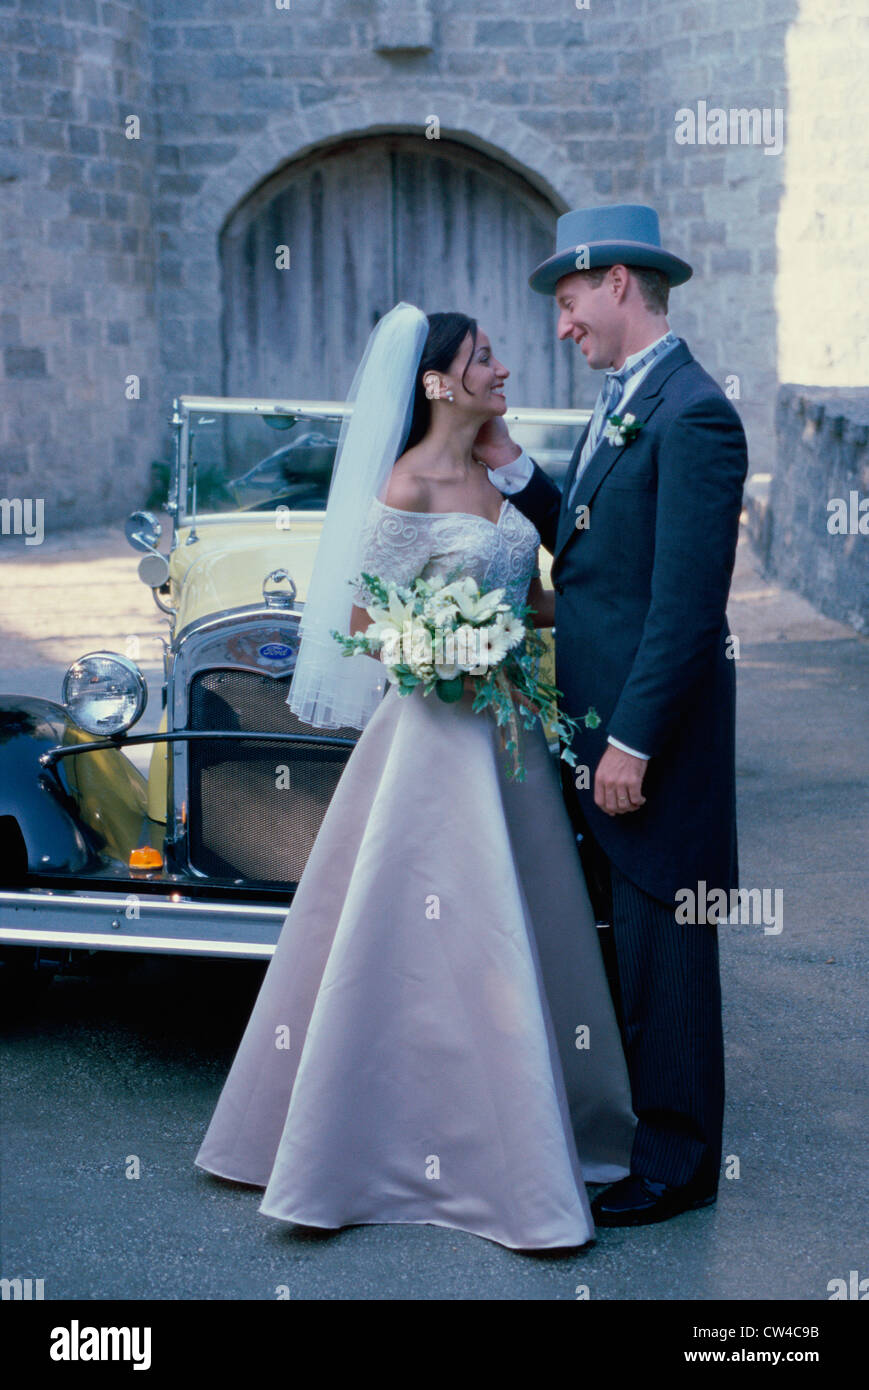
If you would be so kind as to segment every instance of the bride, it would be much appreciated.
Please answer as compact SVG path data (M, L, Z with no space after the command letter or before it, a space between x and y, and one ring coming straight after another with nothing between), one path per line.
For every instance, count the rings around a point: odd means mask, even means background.
M330 631L365 630L367 589L349 584L364 572L400 583L460 569L485 588L504 587L507 602L532 604L538 625L552 625L552 594L540 585L535 526L495 489L472 450L481 428L505 411L506 371L473 319L457 313L425 315L400 303L374 328L351 391L355 409L342 429L324 525L302 623L302 642L288 704L311 725L362 729L326 812L195 1164L215 1175L265 1188L258 1212L283 1221L328 1228L365 1223L427 1223L466 1231L518 1250L578 1247L595 1236L585 1185L627 1175L634 1124L627 1073L586 887L557 772L540 724L519 733L526 780L512 782L492 713L473 713L470 688L454 703L388 688L382 663L369 656L344 657Z

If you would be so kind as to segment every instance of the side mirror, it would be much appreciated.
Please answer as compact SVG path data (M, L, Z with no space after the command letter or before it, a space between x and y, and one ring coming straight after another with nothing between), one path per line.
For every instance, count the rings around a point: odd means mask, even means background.
M156 552L158 542L162 533L162 527L156 516L151 512L142 510L132 513L125 522L125 533L127 541L134 549L145 552Z

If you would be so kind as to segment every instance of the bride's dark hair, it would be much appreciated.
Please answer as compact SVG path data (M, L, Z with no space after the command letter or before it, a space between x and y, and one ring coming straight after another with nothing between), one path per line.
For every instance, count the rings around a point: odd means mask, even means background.
M459 312L444 312L427 315L430 330L425 341L416 380L410 430L404 447L405 451L418 444L428 429L431 416L431 402L427 396L423 383L424 375L430 371L446 371L453 361L465 337L471 332L472 342L471 352L462 374L461 382L464 387L464 376L473 358L477 339L477 323L475 319Z

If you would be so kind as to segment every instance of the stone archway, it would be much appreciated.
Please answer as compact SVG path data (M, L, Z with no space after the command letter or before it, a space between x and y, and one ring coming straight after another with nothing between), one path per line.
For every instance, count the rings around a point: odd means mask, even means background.
M594 201L590 172L571 164L563 147L529 129L518 118L497 106L471 102L456 90L432 88L423 99L414 91L372 93L319 106L291 118L276 118L267 130L254 136L225 168L212 172L199 193L184 201L179 234L189 250L195 278L185 291L186 310L197 322L196 391L219 393L222 381L220 232L241 203L284 166L337 141L388 133L415 134L424 141L428 117L442 113L440 138L450 139L486 155L521 176L550 202L555 212Z
M458 309L473 316L490 337L496 354L512 370L507 393L512 403L553 406L573 398L573 355L554 338L551 302L527 291L527 272L552 252L556 215L552 202L511 169L457 141L391 133L332 143L286 165L245 200L225 224L220 239L223 299L223 393L233 396L286 396L309 399L343 399L374 323L399 299L418 305L426 311Z

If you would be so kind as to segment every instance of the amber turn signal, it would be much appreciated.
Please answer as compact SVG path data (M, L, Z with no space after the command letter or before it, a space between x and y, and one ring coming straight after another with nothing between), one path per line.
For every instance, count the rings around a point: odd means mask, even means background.
M134 848L129 857L129 866L135 868L160 868L163 864L163 858L161 852L149 846Z

